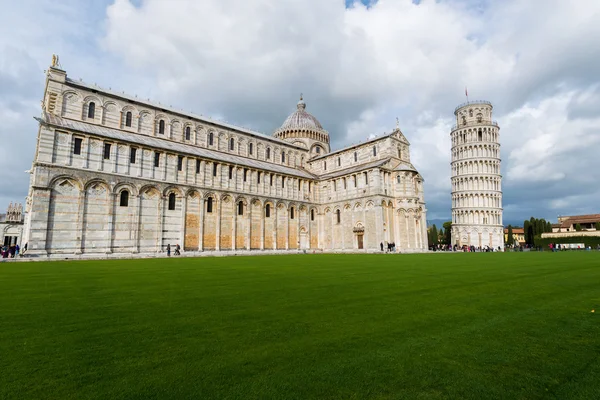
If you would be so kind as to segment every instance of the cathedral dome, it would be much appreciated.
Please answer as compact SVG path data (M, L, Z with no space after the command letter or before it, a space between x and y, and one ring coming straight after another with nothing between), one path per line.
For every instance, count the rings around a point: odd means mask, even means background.
M301 96L299 103L298 101L297 106L297 110L289 116L287 118L279 130L309 129L319 130L323 130L322 126L316 118L305 110L306 109L306 105Z
M312 153L319 154L329 151L329 134L315 117L306 111L306 104L301 95L300 100L297 104L297 110L287 117L282 126L274 132L274 136L280 139L290 141L296 145L309 149Z

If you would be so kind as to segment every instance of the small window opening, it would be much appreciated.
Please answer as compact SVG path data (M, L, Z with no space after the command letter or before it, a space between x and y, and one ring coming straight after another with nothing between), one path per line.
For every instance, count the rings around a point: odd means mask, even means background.
M73 152L75 155L79 155L81 154L82 140L81 138L75 138L74 141L74 148Z
M88 106L88 118L93 119L94 119L95 115L95 104L94 102L90 102Z
M129 193L127 190L123 190L120 195L120 206L123 207L128 207Z
M104 147L104 151L103 158L107 160L110 159L111 145L112 144L106 143L105 143Z
M171 193L169 194L168 203L168 210L175 210L176 197L175 193Z

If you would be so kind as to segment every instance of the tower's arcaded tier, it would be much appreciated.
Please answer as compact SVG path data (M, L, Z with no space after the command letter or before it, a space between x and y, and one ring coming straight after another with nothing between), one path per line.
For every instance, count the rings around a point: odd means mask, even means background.
M493 105L486 101L472 101L461 105L455 109L456 123L451 132L452 154L451 168L452 192L452 244L472 246L484 249L488 247L498 250L504 248L504 237L502 217L502 184L499 133L499 126L492 118Z

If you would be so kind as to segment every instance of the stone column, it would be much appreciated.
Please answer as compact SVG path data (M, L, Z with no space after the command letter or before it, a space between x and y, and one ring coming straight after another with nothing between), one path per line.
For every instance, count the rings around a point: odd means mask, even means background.
M181 216L180 237L180 244L182 251L185 251L185 243L186 221L186 217L187 201L187 197L185 194L182 196L181 203Z
M72 165L73 149L73 135L69 133L67 143L67 153L65 163L65 165L69 166Z
M112 253L113 245L113 235L114 227L115 211L116 199L118 194L113 193L109 193L109 214L108 218L107 237L107 248L105 252L107 254Z
M198 247L198 251L203 251L203 233L204 219L205 199L201 198L199 202L200 209L199 226L199 236Z
M265 221L264 210L261 215L261 220L260 218L261 224L261 228L260 226L261 232L261 236L260 249L263 250L264 250L264 246L265 228ZM264 209L265 205L263 203L263 211Z
M115 142L112 147L114 147L111 149L112 155L111 153L112 163L112 172L115 173L117 172L118 162L118 144L119 143Z
M77 230L75 248L75 254L81 254L83 251L83 239L82 241L83 233L83 225L84 213L86 198L86 190L81 190L78 197L77 224Z
M221 216L222 218L221 211L222 207L221 206L223 199L221 198L216 202L217 212L216 236L216 238L215 251L220 251L221 228Z
M168 153L164 152L166 153L163 153L164 157L163 169L162 174L163 175L162 179L163 181L167 181L167 177L168 159Z
M133 253L139 253L140 243L140 216L142 208L142 195L141 193L135 196L136 200L136 208L134 216L134 221L133 225L135 229L133 233L134 240L134 244Z
M83 164L82 168L87 169L89 166L90 145L91 140L90 137L86 137L84 142L82 146L83 156Z
M273 249L276 250L278 249L277 243L278 229L278 224L277 211L277 207L276 204L273 208L271 218L274 218L274 222L273 227L274 225L273 236L274 240L273 241Z
M144 158L145 148L144 150L141 146L139 149L139 158L138 171L137 175L138 177L142 177L143 173Z
M407 237L406 238L407 244L407 248L410 249L411 247L410 238L410 234L409 221L408 223L409 217L409 213L406 213L405 216L405 221Z
M252 200L249 200L248 215L248 225L247 244L247 249L251 251L251 238L252 218L252 209L253 207Z
M288 209L286 211L286 234L285 249L288 250L289 250L289 242L290 224L290 220L291 222L290 215L290 209L288 206Z
M159 196L158 204L159 210L159 220L157 226L157 235L156 252L158 253L162 252L162 236L164 221L164 204L165 200L163 195L162 192Z
M233 213L232 220L233 218L232 232L232 250L235 251L236 249L236 239L237 223L237 219L239 203L234 202L233 207Z

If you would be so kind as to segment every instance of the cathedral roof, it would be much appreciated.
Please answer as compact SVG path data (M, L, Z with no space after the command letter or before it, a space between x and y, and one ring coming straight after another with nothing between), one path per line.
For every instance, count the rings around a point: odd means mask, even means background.
M144 135L134 134L107 127L91 124L85 122L68 119L44 112L42 118L35 118L38 122L49 125L104 137L145 146L158 148L176 153L183 153L198 157L240 165L288 175L310 179L316 179L315 175L312 174L303 169L290 167L269 162L213 150L183 143L175 142L161 138Z
M109 89L103 88L97 85L87 83L83 81L73 79L66 77L66 83L70 85L100 92L112 96L127 100L140 105L152 107L178 115L193 118L199 121L220 127L230 129L274 142L290 147L301 148L289 142L274 137L270 135L255 131L226 122L210 118L210 117L199 115L181 110L155 102L141 99L136 96L129 95L123 92L119 92Z

